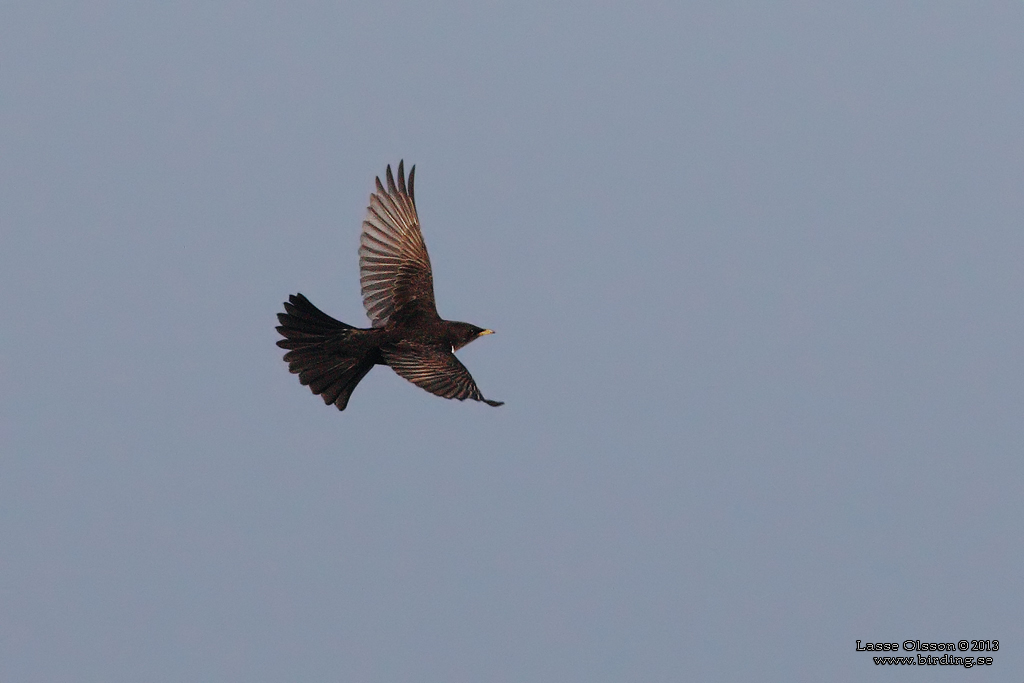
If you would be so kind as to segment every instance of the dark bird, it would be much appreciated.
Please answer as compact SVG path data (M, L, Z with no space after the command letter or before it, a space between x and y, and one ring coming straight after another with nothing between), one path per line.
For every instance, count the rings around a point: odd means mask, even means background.
M284 313L279 313L277 331L284 337L276 345L289 351L283 356L292 373L298 374L300 382L342 411L346 407L354 388L374 365L388 365L402 377L432 393L448 399L474 399L495 407L504 403L484 398L467 369L453 353L477 338L494 332L471 324L440 319L435 306L431 266L420 228L414 197L415 166L410 170L407 186L402 162L398 165L397 187L389 164L386 171L387 190L378 177L362 227L359 250L361 294L372 328L356 328L337 320L317 309L303 294L290 295Z

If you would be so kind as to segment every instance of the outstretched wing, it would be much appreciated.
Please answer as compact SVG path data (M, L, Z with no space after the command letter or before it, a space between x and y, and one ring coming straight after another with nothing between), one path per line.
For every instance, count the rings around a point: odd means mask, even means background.
M501 406L503 402L488 400L483 397L466 367L449 351L407 342L402 342L392 347L383 349L384 358L397 374L431 393L445 398L463 400L468 398L486 403L492 406Z
M373 327L384 327L389 321L424 316L430 319L438 318L434 297L431 266L420 228L414 198L414 181L415 167L411 168L407 187L404 175L404 161L399 162L397 187L389 165L386 172L387 189L376 179L377 192L371 194L360 240L360 282L364 305Z

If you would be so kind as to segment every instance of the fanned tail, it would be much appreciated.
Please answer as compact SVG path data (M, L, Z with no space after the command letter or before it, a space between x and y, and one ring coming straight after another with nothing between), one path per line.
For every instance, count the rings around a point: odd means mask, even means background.
M333 404L340 410L344 410L356 386L374 365L373 355L365 345L356 343L354 337L364 331L337 320L321 311L301 294L289 295L289 301L284 303L285 313L276 314L280 323L276 329L284 338L277 342L278 347L290 350L284 356L291 372L299 375L300 383L308 386L314 394L321 395L327 405Z

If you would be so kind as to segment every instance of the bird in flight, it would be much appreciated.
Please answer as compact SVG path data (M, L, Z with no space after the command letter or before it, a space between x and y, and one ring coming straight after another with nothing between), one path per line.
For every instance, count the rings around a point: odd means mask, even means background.
M484 398L466 367L453 355L456 350L493 331L467 323L443 320L436 311L431 266L419 224L414 197L415 165L411 169L406 183L403 161L399 162L396 184L389 164L386 171L386 189L378 176L362 226L359 253L361 294L372 328L357 328L339 321L320 311L301 293L289 296L284 313L277 314L280 324L276 329L283 337L276 345L289 351L283 356L293 374L328 404L344 411L356 386L374 365L388 365L399 375L433 394L450 399L474 399L495 407L504 403Z

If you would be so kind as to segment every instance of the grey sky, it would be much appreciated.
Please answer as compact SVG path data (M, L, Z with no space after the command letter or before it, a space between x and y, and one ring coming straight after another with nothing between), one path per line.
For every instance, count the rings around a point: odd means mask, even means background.
M7 681L825 681L953 680L1020 681L1024 671L1024 460L1024 228L1024 4L1017 2L715 2L657 4L310 2L9 2L0 9L0 604L0 679ZM273 327L286 295L300 291L337 319L366 326L358 289L357 234L374 176L402 158L417 165L417 197L441 314L497 330L459 353L485 394L506 406L441 401L379 367L362 382L344 414L325 406L286 371ZM1001 640L990 669L876 667L854 640Z

